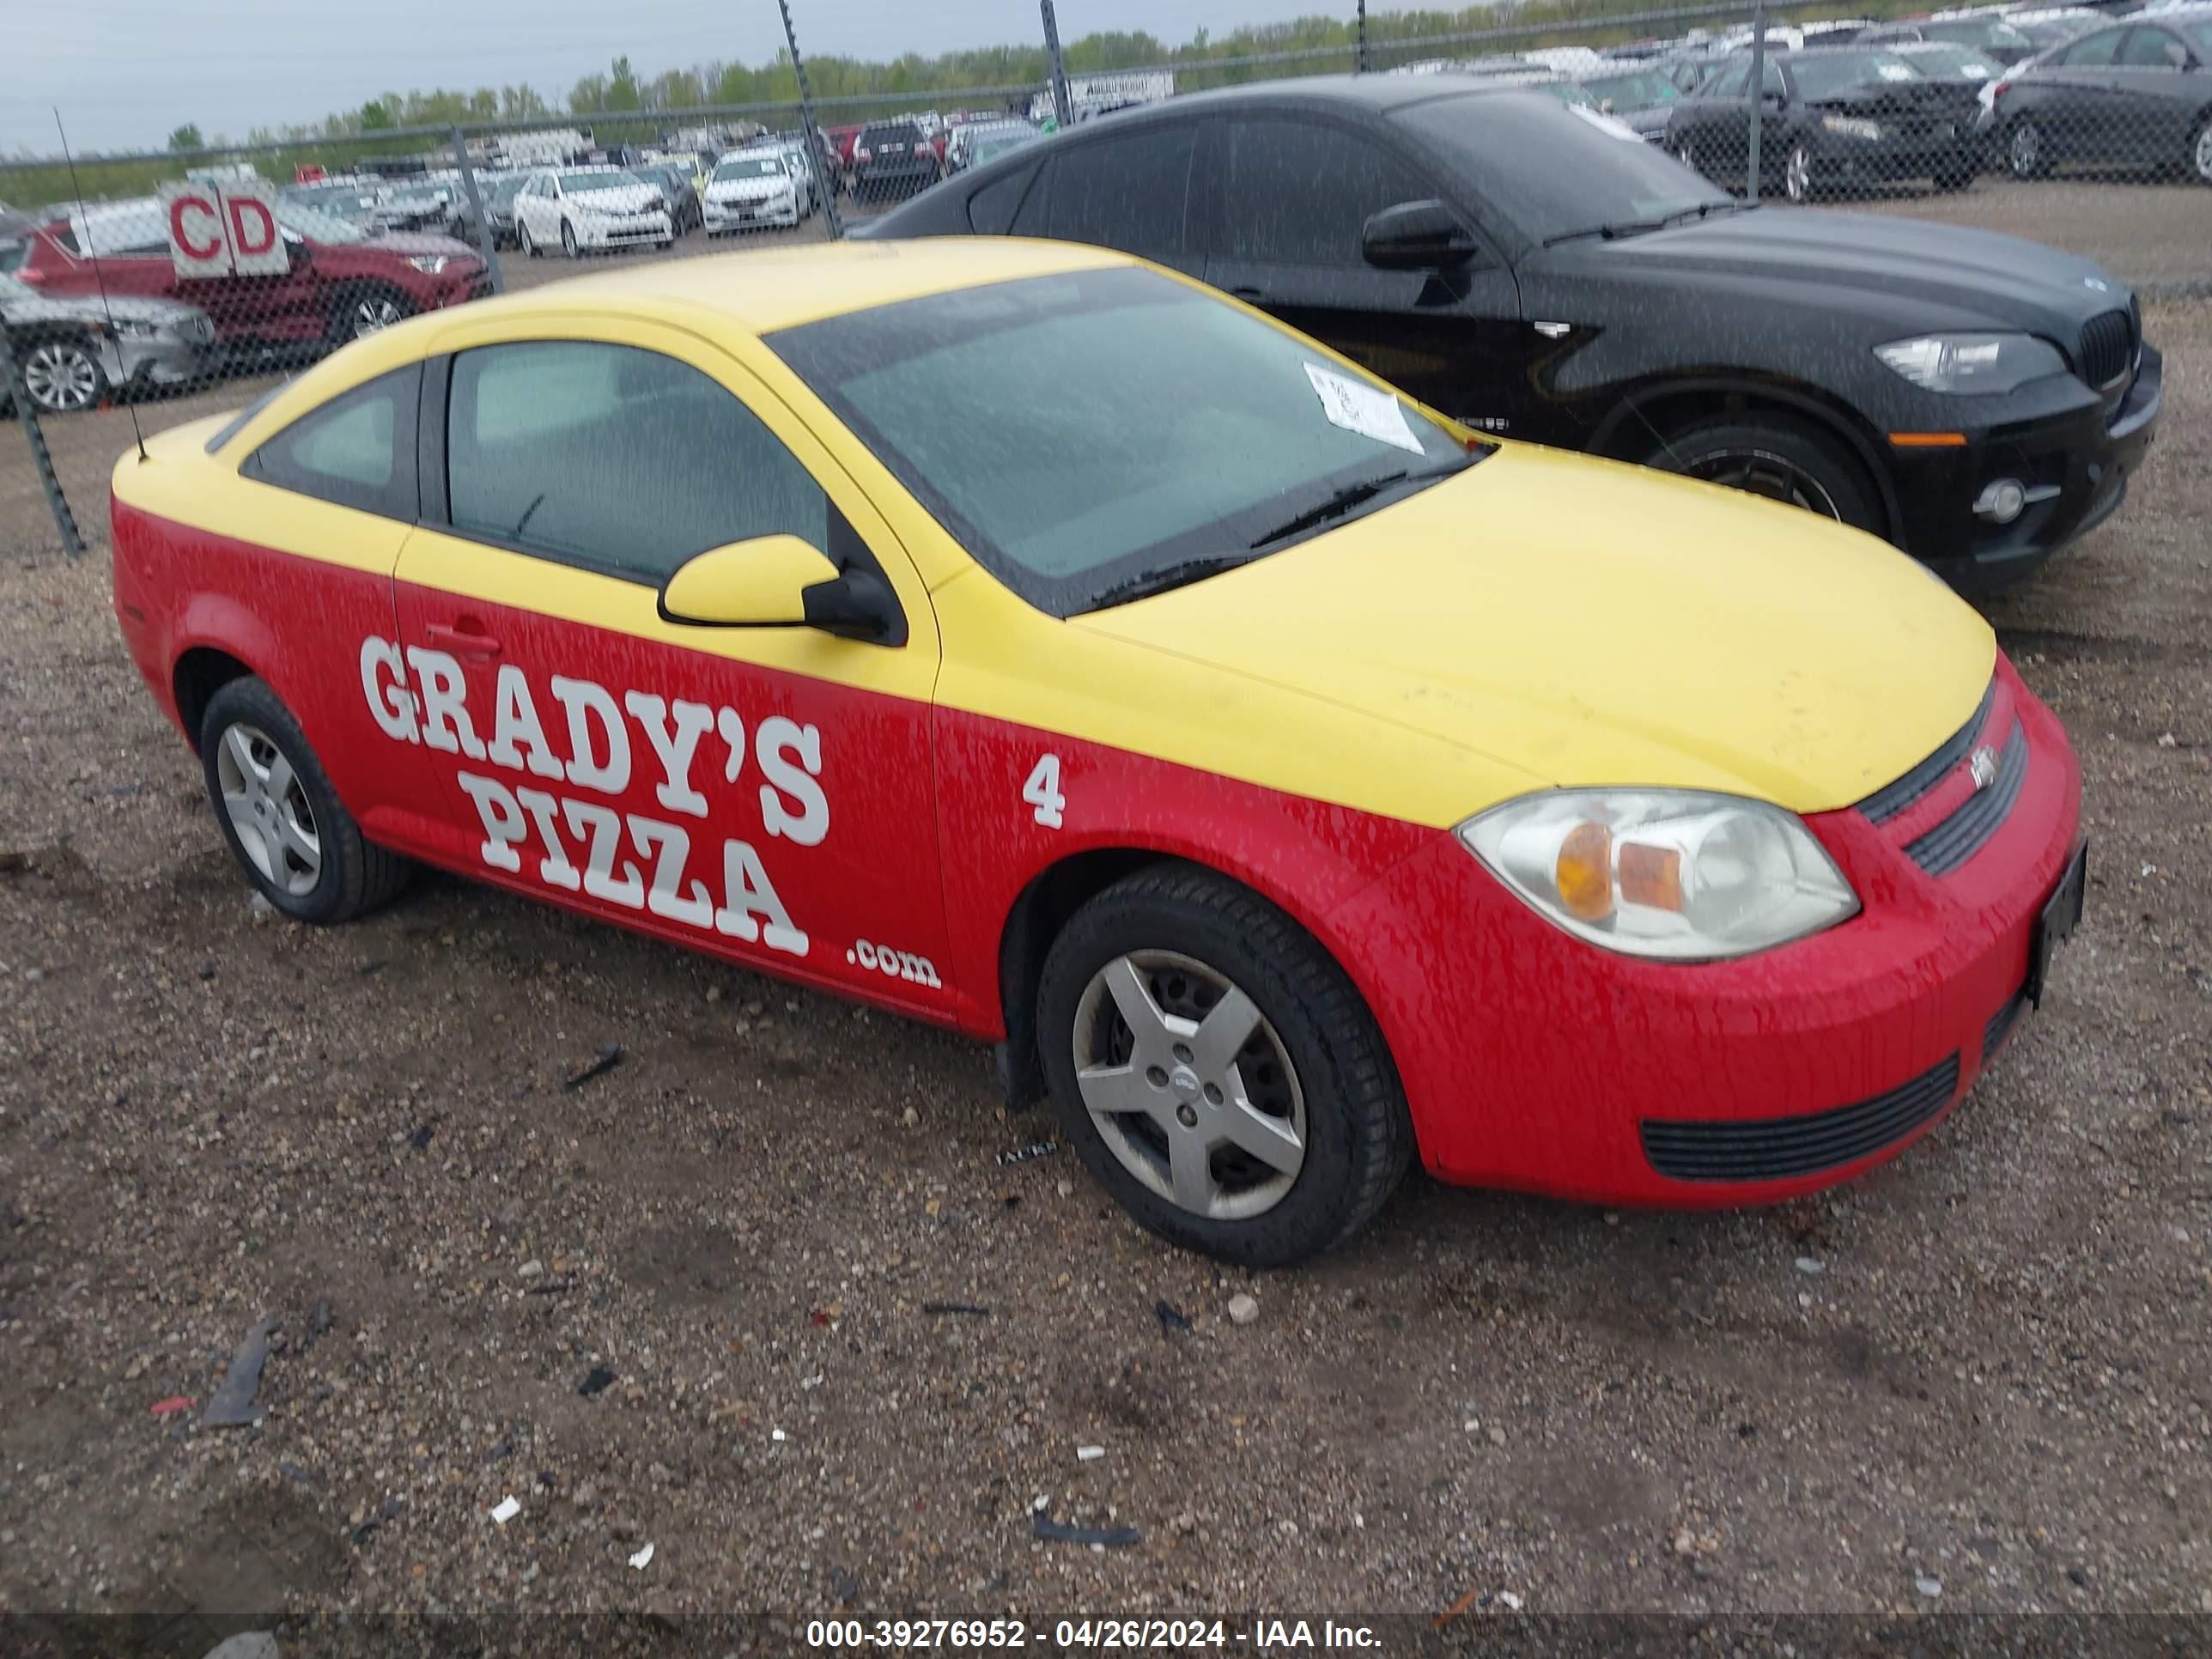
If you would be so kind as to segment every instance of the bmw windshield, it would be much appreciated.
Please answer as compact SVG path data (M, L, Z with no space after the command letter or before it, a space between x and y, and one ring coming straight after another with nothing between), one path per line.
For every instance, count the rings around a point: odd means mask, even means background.
M975 557L1014 592L1051 615L1073 616L1267 556L1465 469L1486 452L1283 330L1158 272L1113 267L960 290L827 319L769 336L768 343Z

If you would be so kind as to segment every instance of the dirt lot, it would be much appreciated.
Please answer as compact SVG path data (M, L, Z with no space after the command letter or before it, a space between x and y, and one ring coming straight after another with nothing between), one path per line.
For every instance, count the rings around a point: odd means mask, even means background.
M0 1613L141 1613L140 1634L193 1656L228 1629L333 1609L1011 1613L1404 1611L1512 1594L1532 1612L2212 1611L2212 1255L2208 665L2212 582L2212 305L2150 309L2168 364L2164 435L2127 511L1990 616L2081 749L2094 857L2087 925L2059 960L2054 994L1962 1109L1899 1164L1821 1200L1738 1216L1623 1215L1412 1184L1356 1245L1305 1272L1251 1279L1167 1250L1118 1218L1064 1153L1002 1166L1043 1124L1000 1111L981 1049L453 880L429 878L374 920L331 933L257 923L218 841L194 762L139 685L111 622L104 560L62 561L20 451L0 437L0 843L31 860L0 875ZM252 1430L202 1430L159 1403L209 1397L240 1339L264 1316L282 1322ZM82 505L129 433L112 411L52 428ZM1136 1527L1142 1542L1106 1553L1030 1538L1037 1502L1057 1519ZM606 1042L624 1063L573 1091L562 1075ZM162 424L243 395L149 407ZM1257 1296L1255 1323L1227 1318L1238 1291Z

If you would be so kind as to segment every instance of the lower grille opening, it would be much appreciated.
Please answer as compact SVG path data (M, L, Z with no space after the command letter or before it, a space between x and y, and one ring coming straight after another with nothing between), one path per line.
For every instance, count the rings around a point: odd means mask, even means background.
M1982 1051L1983 1063L1985 1066L2030 1005L2024 990L2012 996L1990 1018L1985 1028Z
M1926 1073L1871 1099L1826 1111L1781 1118L1697 1121L1646 1119L1639 1125L1645 1155L1656 1172L1676 1180L1707 1182L1740 1182L1784 1179L1847 1165L1897 1142L1940 1113L1957 1091L1960 1059L1955 1053Z

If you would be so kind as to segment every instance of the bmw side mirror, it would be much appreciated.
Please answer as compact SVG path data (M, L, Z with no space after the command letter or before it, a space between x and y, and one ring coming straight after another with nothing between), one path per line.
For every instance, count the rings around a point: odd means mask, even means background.
M1477 243L1449 208L1437 200L1431 199L1397 204L1376 212L1364 222L1362 240L1363 257L1369 264L1385 270L1429 270L1450 269L1466 264L1477 252Z

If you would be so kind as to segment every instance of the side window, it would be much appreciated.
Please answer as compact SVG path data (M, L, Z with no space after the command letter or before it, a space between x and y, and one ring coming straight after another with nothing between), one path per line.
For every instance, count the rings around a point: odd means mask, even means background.
M1183 252L1186 202L1197 125L1187 120L1065 149L1056 157L1048 217L1052 239L1097 244L1143 255L1171 258Z
M408 523L418 518L415 430L420 365L410 365L358 386L296 420L257 449L240 469L246 475L278 488Z
M980 188L968 200L968 212L971 230L982 234L1004 234L1010 230L1016 211L1022 201L1024 190L1036 171L1032 167L1018 167L1006 176Z
M2118 64L2130 67L2172 70L2180 67L2176 57L2169 55L2169 48L2179 46L2179 42L2164 30L2138 26L2130 33L2117 59Z
M1749 63L1746 60L1731 65L1709 83L1706 95L1717 98L1744 97L1748 85Z
M2069 67L2095 67L2110 65L2115 61L2124 31L2115 28L2100 31L2084 37L2068 48L2062 61Z
M1227 131L1223 236L1228 258L1244 261L1332 267L1364 267L1360 240L1366 218L1388 206L1437 194L1411 167L1360 136L1334 127L1284 119L1235 122Z
M819 485L775 436L728 391L692 367L660 354L626 346L579 342L532 342L469 349L453 360L448 405L447 467L451 521L456 532L656 585L695 555L723 544L787 532L828 552L829 503Z
M1021 201L1017 213L1010 227L1010 234L1028 237L1044 237L1049 234L1046 228L1049 201L1057 184L1058 156L1046 158L1041 171L1036 173L1034 185Z
M1761 83L1763 94L1784 95L1785 87L1782 70L1775 60L1769 58L1763 61Z

